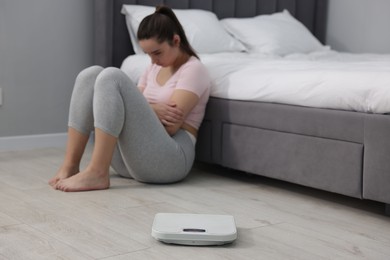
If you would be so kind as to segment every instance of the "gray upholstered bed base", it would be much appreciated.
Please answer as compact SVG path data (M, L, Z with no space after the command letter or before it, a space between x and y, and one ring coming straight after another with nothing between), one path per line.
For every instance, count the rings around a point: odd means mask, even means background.
M321 109L276 104L217 99L213 97L208 104L206 116L201 129L197 149L197 160L216 164L243 171L257 174L359 198L374 200L390 204L390 115L377 115L337 110Z
M200 130L197 146L197 161L215 164L251 173L270 177L358 198L373 200L386 203L386 212L390 214L390 116L324 109L320 109L256 102L249 102L211 98L208 105L205 119ZM286 8L308 27L317 38L324 42L327 7L327 0L168 0L164 1L152 0L95 0L96 17L95 62L103 66L119 66L124 58L133 53L123 15L119 13L122 3L152 5L164 3L174 8L198 8L214 11L220 18L229 17L243 17L266 13L272 13Z

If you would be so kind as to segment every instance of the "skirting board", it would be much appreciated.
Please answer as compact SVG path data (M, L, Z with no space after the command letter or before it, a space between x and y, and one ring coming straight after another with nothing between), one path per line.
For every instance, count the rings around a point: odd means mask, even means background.
M67 139L67 133L58 133L54 134L31 135L23 136L0 137L0 151L12 151L27 150L40 148L57 147L65 147Z

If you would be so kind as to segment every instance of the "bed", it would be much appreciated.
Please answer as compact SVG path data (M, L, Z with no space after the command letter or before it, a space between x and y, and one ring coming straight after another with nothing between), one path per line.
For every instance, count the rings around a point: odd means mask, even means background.
M305 82L294 82L298 71L310 71L302 61L321 62L321 72L316 72L321 79L328 79L328 70L337 71L337 66L346 66L348 71L352 63L359 67L360 73L349 76L351 81L356 75L363 78L355 82L368 82L379 86L375 93L369 89L360 89L361 96L357 96L349 103L342 97L337 99L320 91L308 96L304 88L300 95L293 91L281 97L274 97L269 79L265 83L263 92L257 91L260 98L255 100L242 96L238 98L222 88L213 90L208 104L205 117L199 132L196 157L198 161L222 166L250 173L269 177L362 199L372 200L384 203L387 215L390 210L390 120L389 112L390 100L390 84L387 78L390 73L387 66L390 60L389 56L373 55L358 55L338 53L330 50L318 51L302 54L285 54L283 47L276 59L267 63L281 71L287 81L302 87ZM137 56L137 47L132 45L128 29L130 25L124 14L123 5L153 6L163 3L177 10L190 9L212 11L220 19L232 18L233 24L237 22L241 26L235 18L250 18L260 15L270 16L276 13L287 13L303 24L320 43L324 43L325 39L327 8L327 0L168 0L164 1L152 0L137 1L125 0L95 0L95 63L104 66L123 67L128 58L132 59L129 66L137 73L146 64L145 57ZM246 55L238 65L246 68L241 76L248 78L258 68L263 68L264 64L258 64L260 60L267 60L271 55L264 56L258 54L250 56ZM239 82L236 77L223 75L226 70L213 70L216 66L214 57L206 53L200 55L211 69L215 80L221 84ZM325 89L332 88L338 89L346 85L345 73L339 73L339 79L328 86L328 80L321 81L318 85ZM222 63L227 64L229 60L240 60L243 50L236 53L223 52L216 55L225 59ZM254 78L250 85L241 87L246 89L253 87L259 78ZM347 65L336 64L334 60L348 60ZM366 103L375 98L383 103ZM284 81L285 91L291 91L288 87ZM295 101L299 95L302 103ZM217 47L224 47L226 40ZM289 65L280 65L287 60ZM263 100L264 95L272 98ZM369 74L368 70L376 70ZM243 91L236 91L239 95Z

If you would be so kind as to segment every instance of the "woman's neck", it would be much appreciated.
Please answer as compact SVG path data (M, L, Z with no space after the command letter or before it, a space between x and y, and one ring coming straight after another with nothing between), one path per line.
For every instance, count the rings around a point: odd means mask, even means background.
M189 54L182 52L178 55L178 56L173 65L171 66L170 67L171 71L174 72L176 71L184 64L189 60L191 56Z

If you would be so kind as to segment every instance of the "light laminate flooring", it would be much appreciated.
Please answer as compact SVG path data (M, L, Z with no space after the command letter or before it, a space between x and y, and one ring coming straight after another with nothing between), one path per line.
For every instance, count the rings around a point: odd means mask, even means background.
M36 150L0 153L0 259L108 259L112 260L127 259L233 259L390 259L390 217L383 215L383 204L351 198L275 180L197 163L187 179L179 183L167 185L152 185L139 183L133 180L121 178L112 173L110 190L68 193L53 190L46 181L53 176L61 162L64 154L64 149L46 148ZM151 228L154 217L157 212L220 214L234 215L239 236L234 243L222 246L205 246L199 247L170 245L159 242L151 237ZM84 166L91 153L90 147L83 161Z

